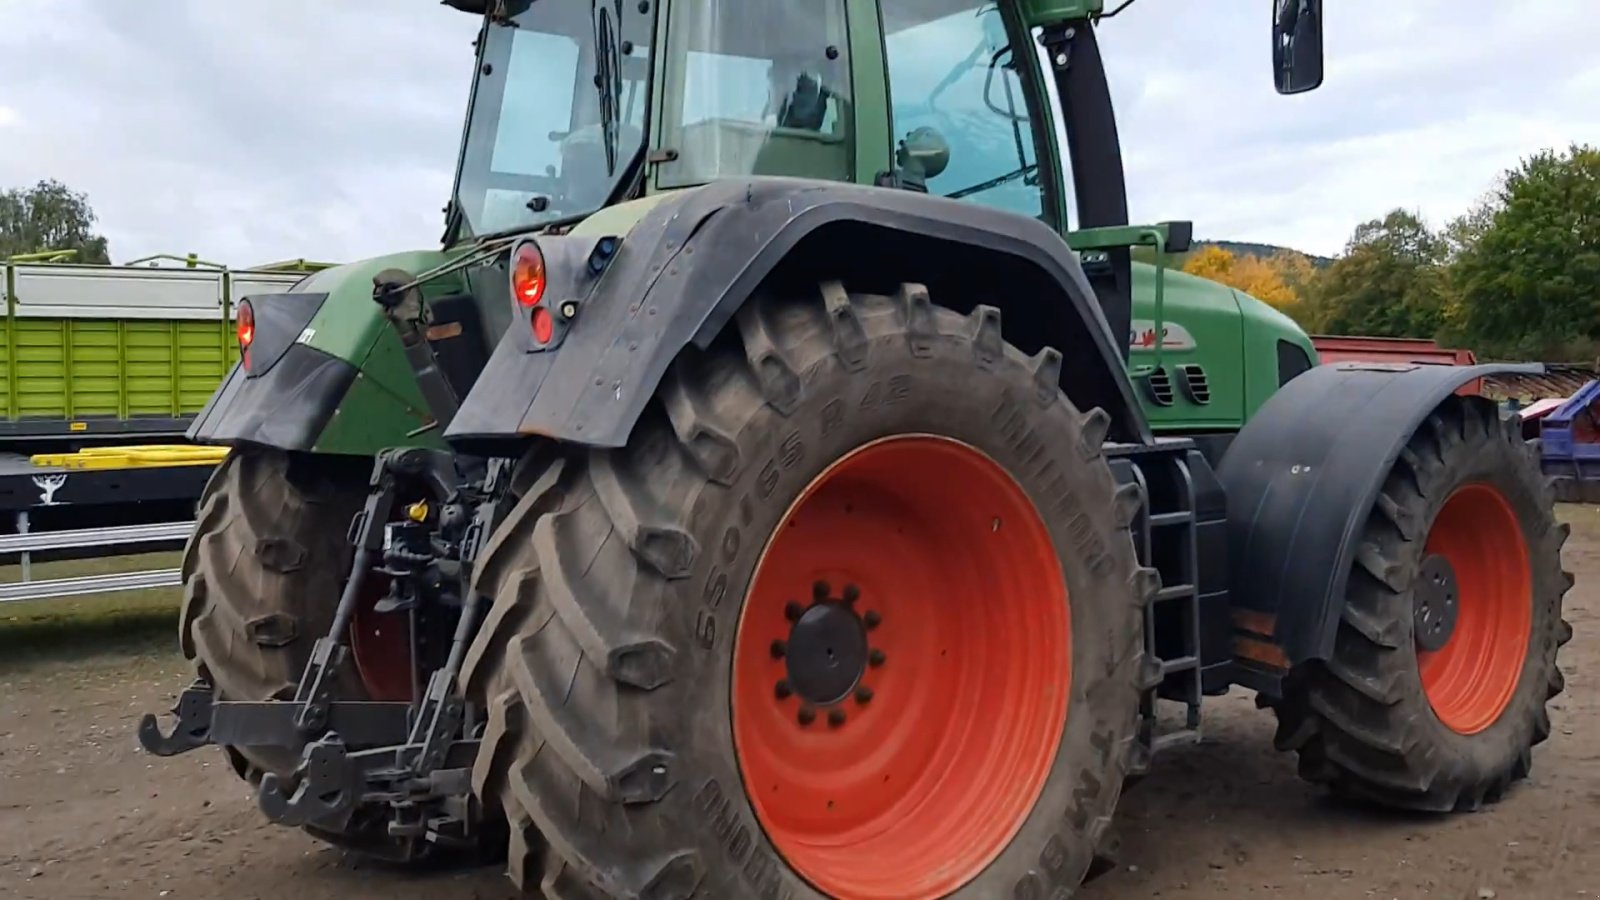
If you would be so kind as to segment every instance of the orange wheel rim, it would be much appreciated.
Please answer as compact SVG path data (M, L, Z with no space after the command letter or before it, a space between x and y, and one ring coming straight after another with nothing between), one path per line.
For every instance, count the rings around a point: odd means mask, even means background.
M362 588L351 621L349 633L350 648L357 672L370 701L409 701L414 699L415 687L411 659L410 617L404 612L378 613L375 607L388 591L389 577L372 571Z
M1427 647L1419 635L1417 655L1424 692L1441 723L1465 736L1482 732L1498 721L1516 691L1527 655L1532 625L1531 572L1523 530L1510 504L1496 488L1486 484L1470 484L1457 489L1446 501L1429 532L1422 574L1413 591L1433 590L1448 601L1457 594L1453 625L1436 650ZM1420 636L1424 619L1419 607L1417 626Z
M1037 801L1062 738L1071 686L1070 617L1062 569L1043 521L1018 484L997 463L975 449L950 439L920 435L891 437L863 446L834 463L800 494L763 554L741 617L734 647L732 718L737 757L755 813L777 850L800 875L832 897L908 900L941 896L967 883L997 857L1018 831Z

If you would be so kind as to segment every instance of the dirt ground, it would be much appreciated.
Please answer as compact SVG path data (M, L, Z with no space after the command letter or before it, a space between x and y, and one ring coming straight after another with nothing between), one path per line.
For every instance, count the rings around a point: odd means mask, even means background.
M251 797L212 750L163 761L140 752L133 733L141 712L164 710L184 683L184 668L174 652L170 595L111 602L0 607L0 898L236 898L489 900L513 895L498 870L407 874L360 861L292 830L265 824ZM1575 526L1565 559L1578 578L1566 608L1577 635L1561 655L1569 691L1555 703L1553 739L1536 751L1534 773L1501 804L1482 813L1442 818L1372 814L1327 801L1296 778L1293 759L1271 750L1272 720L1241 693L1207 707L1205 742L1160 756L1155 773L1126 796L1117 816L1123 838L1121 866L1082 891L1085 900L1152 898L1315 898L1319 900L1600 897L1600 508L1569 506L1561 514Z

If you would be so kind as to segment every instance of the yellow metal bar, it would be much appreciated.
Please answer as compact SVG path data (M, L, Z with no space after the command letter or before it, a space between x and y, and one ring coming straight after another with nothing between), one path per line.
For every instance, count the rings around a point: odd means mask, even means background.
M29 458L34 465L72 469L108 469L158 467L185 465L213 465L221 462L230 448L215 446L181 444L177 445L136 445L91 447L73 453L35 454Z
M77 249L65 249L63 250L50 250L19 254L9 257L8 261L16 263L41 262L59 262L71 259L77 255Z

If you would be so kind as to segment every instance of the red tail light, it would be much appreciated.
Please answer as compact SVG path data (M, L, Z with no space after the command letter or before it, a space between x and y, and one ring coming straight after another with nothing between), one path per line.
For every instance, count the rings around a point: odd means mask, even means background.
M236 333L241 350L248 349L253 341L255 326L253 308L248 301L241 301L236 316Z
M538 306L542 301L546 285L546 275L544 258L537 245L530 241L519 244L513 253L511 274L512 290L517 302L524 307L530 308Z
M554 336L554 318L543 301L547 283L545 260L537 244L532 241L526 241L517 245L512 252L510 277L512 294L519 306L530 310L530 325L534 339L539 345L547 344Z
M532 330L536 341L540 344L546 344L552 339L554 331L554 323L553 318L548 309L541 305L532 311L531 320Z
M249 368L249 351L254 338L255 326L253 308L248 300L242 300L238 307L236 315L236 334L242 359L246 368Z

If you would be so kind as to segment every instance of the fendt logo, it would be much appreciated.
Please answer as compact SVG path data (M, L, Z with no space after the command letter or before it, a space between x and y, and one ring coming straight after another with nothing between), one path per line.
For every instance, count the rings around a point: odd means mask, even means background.
M1164 350L1194 350L1197 346L1195 339L1182 325L1168 322L1164 324L1162 331L1161 345ZM1156 343L1156 328L1154 320L1133 320L1130 330L1130 349L1154 350Z

